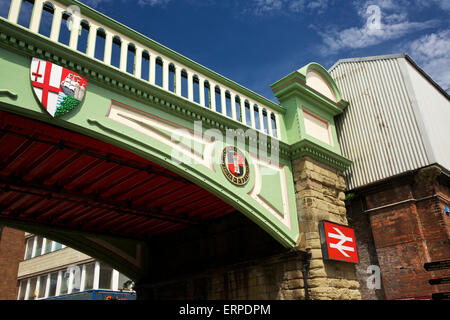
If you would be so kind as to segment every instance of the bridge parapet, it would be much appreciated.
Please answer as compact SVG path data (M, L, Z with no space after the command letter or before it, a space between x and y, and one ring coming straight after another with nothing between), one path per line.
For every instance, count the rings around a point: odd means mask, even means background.
M67 0L35 0L28 28L31 32L43 35L43 14L51 14L49 31L46 35L52 42L68 46L71 50L84 54L88 58L97 60L121 72L126 73L153 86L157 86L202 108L208 108L243 125L280 140L284 138L282 118L285 109L281 106L222 76L117 22L85 5L77 1ZM11 0L8 18L9 22L17 25L25 0ZM67 44L62 43L61 31L65 28L69 28L70 23L70 35Z

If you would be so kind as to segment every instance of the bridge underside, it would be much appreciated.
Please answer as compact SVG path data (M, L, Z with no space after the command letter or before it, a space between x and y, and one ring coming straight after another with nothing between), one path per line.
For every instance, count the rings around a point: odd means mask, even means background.
M98 140L21 116L0 111L0 152L2 156L0 168L0 222L27 231L43 235L66 244L108 262L131 277L139 278L146 269L147 246L151 240L166 236L214 221L236 211L235 209L207 191L180 176L130 152Z
M162 167L122 149L94 139L33 120L0 111L0 148L2 156L0 171L0 217L14 220L66 228L74 230L119 236L140 240L147 240L154 236L172 232L213 219L220 217L235 211L232 207L200 187Z

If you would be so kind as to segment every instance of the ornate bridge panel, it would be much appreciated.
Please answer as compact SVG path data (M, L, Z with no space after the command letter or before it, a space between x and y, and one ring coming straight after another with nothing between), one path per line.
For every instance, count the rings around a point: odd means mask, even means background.
M284 108L256 94L176 53L74 1L35 1L29 29L16 24L22 2L13 0L8 19L0 19L1 44L0 63L2 74L0 82L0 106L1 110L89 136L127 150L169 170L207 190L250 218L284 245L290 247L295 245L298 235L297 215L289 150L283 139L285 132L282 116ZM54 13L49 37L39 34L40 19L43 11ZM68 13L74 19L68 45L58 42L60 29L64 27ZM106 41L103 60L94 58L97 36L102 28ZM114 38L120 38L121 58L118 68L111 64L111 52ZM77 50L79 26L89 28L86 53ZM78 82L77 93L72 96L62 89L69 89L72 75L84 80ZM149 59L148 79L143 75L142 62ZM135 57L130 68L127 53L132 46ZM77 5L81 13L71 12L67 5ZM157 84L159 67L161 71L162 87Z
M315 232L315 220L305 211L302 218L297 186L314 185L314 174L293 165L295 159L309 157L338 171L344 170L351 162L341 156L334 125L334 116L342 112L347 105L328 73L317 63L309 64L273 84L272 88L281 104L275 103L253 92L76 1L66 0L51 1L35 0L29 24L18 24L25 1L11 0L8 18L0 18L0 105L1 153L5 156L0 173L0 221L35 232L39 230L89 252L96 246L114 253L124 267L137 276L143 272L142 242L155 234L177 230L179 225L195 224L240 211L288 249L299 245L299 224L314 221L302 233ZM31 168L31 162L48 161L49 180L43 181L46 166ZM131 244L124 242L125 249L107 236L131 238ZM52 16L44 33L43 12ZM78 160L73 167L62 168L72 158ZM67 235L63 231L69 216L71 220ZM334 194L323 196L341 204ZM41 154L36 151L41 144L48 145ZM61 202L72 203L69 207L59 206ZM151 174L151 179L144 178L143 173ZM305 194L317 196L316 190ZM102 238L94 238L97 232Z

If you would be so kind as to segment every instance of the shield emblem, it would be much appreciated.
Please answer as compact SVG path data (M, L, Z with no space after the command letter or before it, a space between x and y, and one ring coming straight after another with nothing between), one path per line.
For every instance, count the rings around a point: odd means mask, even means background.
M234 146L226 146L222 151L221 161L220 165L225 176L230 182L236 185L241 186L245 185L248 181L250 172L248 162L244 154L241 150Z
M242 175L244 171L244 160L242 156L238 153L232 149L227 153L228 159L228 167L231 173L237 177L243 176Z
M36 96L47 111L53 117L57 117L66 114L74 109L80 104L84 97L87 85L87 80L76 73L72 71L47 61L42 60L37 58L33 58L31 63L30 74L32 86Z

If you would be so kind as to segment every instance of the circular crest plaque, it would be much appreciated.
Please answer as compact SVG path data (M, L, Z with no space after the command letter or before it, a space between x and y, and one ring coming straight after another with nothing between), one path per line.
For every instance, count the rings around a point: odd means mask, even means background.
M221 157L221 161L220 165L223 172L227 179L232 183L239 186L243 186L248 182L249 178L249 165L247 160L244 154L241 150L234 146L228 146L223 149Z

